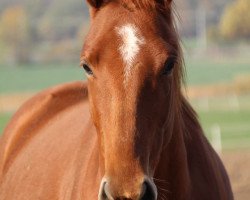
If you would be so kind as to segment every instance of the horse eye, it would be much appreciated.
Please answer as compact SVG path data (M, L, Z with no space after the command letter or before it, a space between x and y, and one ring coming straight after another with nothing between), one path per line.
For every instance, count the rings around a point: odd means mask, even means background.
M169 57L166 61L164 65L163 73L161 74L165 75L169 75L172 71L172 70L174 67L176 60L175 62L175 58L171 57Z
M83 64L82 66L85 71L88 75L93 75L93 72L87 64Z

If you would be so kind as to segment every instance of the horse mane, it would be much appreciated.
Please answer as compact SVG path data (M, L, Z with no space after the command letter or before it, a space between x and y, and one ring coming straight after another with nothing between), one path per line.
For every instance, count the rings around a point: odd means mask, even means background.
M163 9L170 5L171 4L173 4L172 0L143 0L120 0L121 3L128 5L133 5L137 7L138 8L152 8L150 9L158 8Z

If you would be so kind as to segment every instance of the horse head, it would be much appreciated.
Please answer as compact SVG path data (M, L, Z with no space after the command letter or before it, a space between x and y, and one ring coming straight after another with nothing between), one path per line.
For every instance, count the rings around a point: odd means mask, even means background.
M85 41L81 55L81 64L86 72L88 79L90 110L98 135L100 151L100 160L104 169L104 176L100 186L99 199L130 199L134 200L141 199L153 200L157 199L157 191L153 177L163 150L171 139L173 132L173 122L179 105L181 78L181 57L178 39L173 21L171 0L88 0L91 16L91 26Z

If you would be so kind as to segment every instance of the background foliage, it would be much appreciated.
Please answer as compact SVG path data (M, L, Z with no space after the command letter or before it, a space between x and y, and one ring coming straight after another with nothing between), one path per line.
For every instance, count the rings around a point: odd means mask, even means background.
M8 65L30 63L49 63L70 62L78 60L78 57L84 37L88 29L88 9L84 0L28 0L1 0L0 5L0 64ZM178 26L182 37L190 39L202 37L209 40L217 42L221 36L232 39L245 38L249 36L250 23L249 16L249 0L238 0L235 2L232 0L213 0L209 1L205 0L200 1L196 0L175 0L176 9L181 17L178 21ZM244 26L238 22L244 22Z
M3 54L0 58L0 63L10 65L27 63L70 62L78 59L79 49L81 48L81 44L88 27L88 10L86 5L83 1L75 0L70 1L68 0L39 0L35 1L31 0L1 0L0 5L0 50ZM63 60L61 55L65 55Z
M250 37L250 1L248 0L237 0L227 6L221 20L221 35L228 39L249 39Z

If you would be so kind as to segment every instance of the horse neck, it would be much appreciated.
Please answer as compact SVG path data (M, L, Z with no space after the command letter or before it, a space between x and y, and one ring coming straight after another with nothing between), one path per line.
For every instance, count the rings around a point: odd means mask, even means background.
M174 123L172 137L169 143L166 147L162 152L161 158L155 173L155 182L159 188L163 188L171 191L171 195L176 199L187 199L190 193L191 187L190 189L191 182L190 178L188 162L186 144L187 133L191 131L192 128L197 129L198 132L202 131L200 127L199 123L196 118L196 114L195 113L184 97L181 97L180 107L177 112L178 112L173 122ZM188 123L192 123L192 126L188 126ZM164 134L169 134L168 132Z
M220 195L220 199L228 199L228 195L232 197L231 191L226 188L226 184L230 186L229 180L222 164L218 156L208 142L205 136L198 120L195 112L183 96L182 98L179 112L174 121L173 135L169 143L162 153L161 158L155 173L155 182L159 188L163 188L172 192L166 195L171 197L171 199L192 199L193 192L191 187L199 187L200 184L206 180L207 183L205 191L209 187L211 191L210 195L214 195L216 200Z

